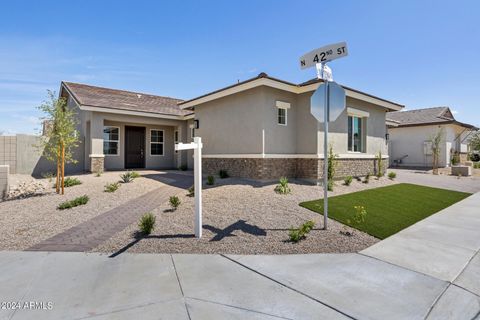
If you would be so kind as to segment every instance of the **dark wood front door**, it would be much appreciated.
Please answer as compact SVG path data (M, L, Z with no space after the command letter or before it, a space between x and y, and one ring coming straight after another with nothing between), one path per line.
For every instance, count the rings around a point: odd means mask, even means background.
M125 126L125 168L129 169L138 168L145 168L145 127L135 127Z

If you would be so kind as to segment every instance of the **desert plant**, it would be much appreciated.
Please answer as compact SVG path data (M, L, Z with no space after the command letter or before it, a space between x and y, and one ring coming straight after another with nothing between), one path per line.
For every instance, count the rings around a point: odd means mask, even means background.
M103 173L103 171L101 170L99 170L95 172L95 177L101 177L101 176Z
M228 178L229 176L228 172L226 171L228 170L219 170L219 177L222 179Z
M130 171L128 171L120 175L120 177L123 183L129 183L133 181L134 177L132 176L132 172Z
M347 223L350 224L356 228L364 223L365 223L367 214L366 208L363 206L354 206L355 212L352 219L347 219Z
M84 205L89 202L89 197L86 195L75 198L75 199L61 203L58 207L59 210L69 209L75 207L82 205Z
M368 184L370 179L371 174L369 173L368 172L363 181L363 183Z
M329 191L333 191L334 187L334 183L333 180L328 180L327 185L327 190Z
M460 163L460 154L457 152L453 152L451 156L451 165L456 165Z
M64 180L64 187L66 188L71 187L73 186L82 184L82 182L77 178L76 178L69 177ZM55 183L54 188L56 188L57 187Z
M149 235L154 230L156 221L156 217L151 213L147 213L142 216L138 225L142 233Z
M288 194L292 191L291 190L288 185L288 179L285 177L281 177L279 180L279 184L275 187L274 191L280 194Z
M344 180L344 185L349 186L352 182L353 181L353 177L351 176L347 176Z
M331 144L329 145L328 158L328 168L327 166L328 172L328 180L333 180L335 176L336 171L337 161L338 155L333 152L333 145Z
M388 177L390 180L394 180L396 177L396 173L392 171L388 173Z
M291 242L296 243L303 239L305 239L307 234L314 228L315 224L313 221L307 221L298 228L295 228L291 227L289 231L289 238Z
M41 173L41 176L46 179L48 179L49 183L50 181L51 183L54 176L54 173L50 172L43 172L45 173Z
M135 171L131 171L130 174L133 179L139 178L141 177L141 173L140 175L139 173Z
M169 201L170 205L172 209L172 210L176 210L179 206L181 203L180 198L179 200L178 196L170 196Z
M382 158L382 154L380 150L377 156L376 155L377 165L377 175L376 173L377 178L380 178L384 176L384 168Z
M209 175L207 178L207 180L206 184L209 185L214 185L215 181L215 178L213 176Z
M438 170L440 154L440 147L442 143L444 135L444 128L442 127L432 136L430 138L431 145L432 159L433 174L438 175Z
M110 183L105 185L104 190L104 192L111 193L115 192L120 187L120 183L118 182L113 182L115 183Z
M64 195L65 164L78 162L73 156L73 152L80 142L80 135L77 129L78 120L77 115L74 109L69 107L67 103L67 99L63 97L57 98L56 92L48 91L49 99L37 108L46 115L40 119L49 124L48 129L44 131L44 136L36 147L42 152L42 156L48 160L56 163L56 192Z
M195 194L195 189L193 184L191 187L187 189L188 193L187 195L190 197L193 197Z

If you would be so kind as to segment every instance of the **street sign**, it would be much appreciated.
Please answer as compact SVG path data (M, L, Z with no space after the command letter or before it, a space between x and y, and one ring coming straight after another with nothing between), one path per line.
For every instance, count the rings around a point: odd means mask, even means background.
M194 137L194 142L187 144L181 143L175 144L175 150L187 150L194 149L194 186L195 208L195 220L194 229L195 237L199 240L202 236L202 165L202 149L203 145L200 137Z
M334 82L325 82L320 85L314 93L311 98L310 108L311 108L310 112L318 121L323 122L324 120L324 111L327 101L325 96L327 89L324 87L328 85L328 94L327 92L329 108L328 113L328 121L331 122L335 121L341 113L342 113L346 106L346 97L345 90L341 86Z
M300 59L300 65L301 69L305 69L314 66L319 63L325 64L326 62L334 60L348 55L348 51L346 41L322 47L314 50L304 55Z

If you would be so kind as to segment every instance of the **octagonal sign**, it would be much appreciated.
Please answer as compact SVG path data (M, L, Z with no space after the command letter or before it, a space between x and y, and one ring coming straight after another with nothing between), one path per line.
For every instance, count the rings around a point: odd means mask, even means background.
M329 109L329 117L328 121L332 122L336 120L346 107L346 95L345 91L341 86L334 82L329 82L328 85ZM326 83L322 83L317 89L314 93L311 98L311 113L319 122L324 122L325 95L325 89Z

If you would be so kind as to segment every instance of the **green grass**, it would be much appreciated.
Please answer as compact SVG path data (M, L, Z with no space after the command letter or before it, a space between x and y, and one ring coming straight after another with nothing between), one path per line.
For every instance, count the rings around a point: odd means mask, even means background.
M466 193L403 183L394 185L361 191L329 198L329 217L342 223L353 226L346 221L351 220L355 211L353 206L364 206L367 211L366 222L356 228L380 239L383 239L451 205L471 195ZM321 214L323 214L323 199L300 203L301 206Z

